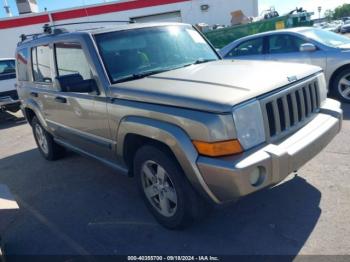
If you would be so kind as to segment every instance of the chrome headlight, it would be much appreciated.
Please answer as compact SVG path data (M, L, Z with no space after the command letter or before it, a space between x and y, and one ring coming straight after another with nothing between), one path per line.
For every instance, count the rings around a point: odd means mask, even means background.
M233 109L233 117L236 129L238 139L244 149L247 150L252 148L264 142L265 142L265 131L263 117L259 101L253 101Z

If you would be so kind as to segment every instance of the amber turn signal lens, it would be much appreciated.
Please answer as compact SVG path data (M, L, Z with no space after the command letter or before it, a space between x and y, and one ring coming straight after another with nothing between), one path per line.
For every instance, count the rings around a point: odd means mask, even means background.
M213 157L218 157L232 155L240 153L244 152L243 151L243 149L240 144L238 140L231 140L229 141L210 143L198 141L193 141L193 143L197 150L200 155L208 156Z

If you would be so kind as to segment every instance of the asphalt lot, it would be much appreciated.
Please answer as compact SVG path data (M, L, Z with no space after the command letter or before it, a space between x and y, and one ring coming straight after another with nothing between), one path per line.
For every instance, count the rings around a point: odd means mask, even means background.
M8 254L64 254L68 255L127 254L251 254L286 254L290 255L305 254L350 254L350 161L350 105L344 105L345 119L342 131L324 151L299 171L298 176L291 176L286 181L272 189L249 196L238 203L222 209L214 210L209 218L184 231L169 231L158 225L146 209L137 192L134 180L123 176L99 163L72 153L62 160L54 162L46 162L37 151L30 127L18 113L15 117L2 113L0 117L0 183L8 185L19 202L20 212L18 220L11 225L4 237Z

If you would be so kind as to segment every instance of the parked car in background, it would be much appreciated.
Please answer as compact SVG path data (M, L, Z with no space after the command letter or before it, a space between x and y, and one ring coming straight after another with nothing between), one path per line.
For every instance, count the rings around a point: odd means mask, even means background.
M19 43L17 47L17 58L25 55L25 59L18 60L18 88L24 114L31 126L40 152L45 159L53 160L63 156L66 148L94 158L114 168L123 174L136 177L141 194L148 208L161 224L169 228L181 228L203 215L206 202L222 204L275 185L297 170L321 151L341 129L342 113L339 102L327 98L324 75L319 67L281 63L234 61L222 61L211 45L190 25L171 23L137 24L75 32L55 31L51 34L37 35Z
M342 25L343 27L344 22L339 20L340 21L336 20L338 21L332 21L331 23L327 23L323 26L321 28L325 30L337 33L340 33L341 31Z
M4 59L0 59L0 110L7 110L13 112L17 112L20 108L20 103L18 97L17 91L15 86L16 82L16 74L15 59L7 58Z
M348 21L345 21L341 28L341 32L342 34L349 33L350 33L350 20L346 20Z
M341 29L344 24L345 23L341 20L337 20L332 22L336 27L336 32L339 33L341 32Z
M268 32L245 37L233 42L219 51L222 57L226 59L234 59L255 60L276 61L311 64L321 67L324 71L329 90L332 95L345 102L350 102L350 38L320 29L315 28L302 27Z
M344 22L340 20L336 20L329 23L326 23L315 25L315 27L319 28L336 33L340 33L341 31L341 27L343 26Z

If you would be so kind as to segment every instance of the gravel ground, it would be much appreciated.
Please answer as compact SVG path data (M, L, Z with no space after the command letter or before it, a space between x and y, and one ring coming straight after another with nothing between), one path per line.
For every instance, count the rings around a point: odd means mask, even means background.
M214 210L206 220L184 231L169 231L158 225L146 209L137 192L134 180L123 176L97 162L71 153L64 159L54 162L46 162L37 151L31 130L19 113L15 116L0 113L0 182L9 186L20 204L20 215L17 221L11 225L4 236L7 254L34 254L38 255L51 254L83 255L112 254L214 254L218 255L231 254L275 254L294 255L303 254L350 255L350 133L350 105L343 105L345 112L343 130L324 151L299 171L298 176L290 176L286 181L271 189L250 196L233 205Z

